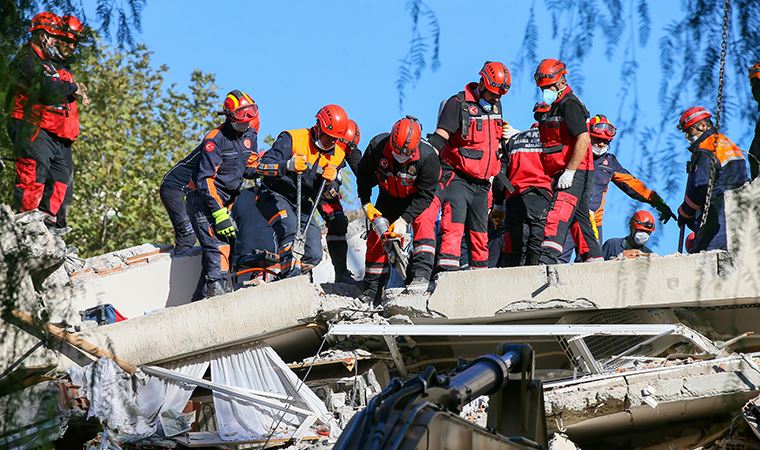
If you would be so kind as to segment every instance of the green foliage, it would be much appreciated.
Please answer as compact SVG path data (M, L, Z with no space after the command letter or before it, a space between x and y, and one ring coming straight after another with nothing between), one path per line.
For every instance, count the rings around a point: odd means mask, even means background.
M69 221L74 230L65 240L76 245L85 256L147 242L170 243L174 234L159 198L158 189L163 176L172 165L192 150L204 133L215 126L219 101L213 75L196 71L191 76L187 94L174 86L165 87L164 74L168 69L165 65L157 69L151 66L151 53L144 46L137 46L133 52L123 53L113 50L86 52L73 67L74 75L87 86L92 102L90 106L81 108L82 133L74 148L75 173L74 196ZM2 182L3 202L10 202L14 172L9 168L4 174ZM5 155L10 153L6 146Z

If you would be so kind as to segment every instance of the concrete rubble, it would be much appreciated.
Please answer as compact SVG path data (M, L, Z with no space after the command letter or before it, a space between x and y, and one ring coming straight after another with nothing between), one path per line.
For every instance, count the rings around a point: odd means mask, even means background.
M230 294L189 304L200 269L199 252L175 258L167 248L147 244L84 260L47 231L37 213L14 216L8 207L0 206L0 286L3 291L0 354L0 447L17 445L37 436L65 441L82 432L89 399L69 383L65 370L87 365L99 359L8 317L12 310L22 310L137 367L173 368L197 364L217 355L263 346L271 348L324 404L334 424L332 428L317 420L296 442L285 438L273 440L282 448L329 448L353 415L382 390L394 376L416 374L431 364L444 373L464 361L494 351L501 342L530 343L536 352L535 371L544 383L544 401L551 448L749 448L760 446L760 342L754 333L760 332L760 255L752 248L759 228L760 183L755 183L727 198L730 252L708 252L695 255L669 255L601 263L464 271L440 276L430 292L388 288L381 308L360 303L358 286L331 283L331 262L325 261L313 270L314 283L303 277L238 290ZM460 332L433 336L329 335L335 324L379 326L404 325L542 325L551 326L680 325L698 339L670 332L654 337L633 332L576 336L523 334L504 336ZM244 444L219 441L212 388L196 388L184 411L196 414L192 431L170 439L156 435L140 444L127 442L124 436L107 436L124 448L170 448L179 444L216 446ZM108 303L129 319L102 326L82 320L80 311ZM349 239L352 271L361 275L363 224L351 223ZM480 397L463 408L460 416L482 427L487 424L489 398ZM591 374L587 361L596 362L601 370ZM77 444L103 438L91 433ZM245 441L246 445L260 446L264 442Z

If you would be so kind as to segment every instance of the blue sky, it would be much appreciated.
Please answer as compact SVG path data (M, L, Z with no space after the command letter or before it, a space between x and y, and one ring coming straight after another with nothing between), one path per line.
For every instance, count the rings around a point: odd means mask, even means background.
M406 114L418 115L426 132L433 131L439 103L473 80L485 60L500 60L508 64L517 59L532 2L500 2L490 14L472 2L430 1L441 27L440 48L441 67L435 72L425 71L416 86L408 88L404 112L399 111L396 87L399 61L407 53L412 23L404 7L406 0L370 1L366 0L261 2L242 1L148 0L143 16L143 31L137 38L155 52L153 64L170 66L168 81L185 86L193 69L215 73L220 94L237 87L249 92L261 107L261 136L312 125L316 111L327 103L340 103L360 125L363 148L373 135L390 130L394 121ZM664 119L676 125L677 112L662 118L657 96L660 77L658 41L665 23L680 14L679 1L656 2L657 10L652 16L652 35L646 48L636 47L639 60L638 90L642 113L639 118L641 125L656 126ZM592 113L606 113L614 123L622 93L634 87L620 83L621 50L610 60L604 54L602 45L596 46L581 68L586 81L581 97ZM502 99L505 119L521 130L533 123L531 109L540 96L532 80L533 64L519 72L513 70L512 90ZM605 222L605 237L625 234L629 203L627 197L612 185L608 195ZM536 19L541 33L538 58L558 57L560 41L551 39L549 17L541 0L535 2ZM642 156L630 141L611 149L634 175ZM676 251L677 227L672 221L664 226L665 235L655 250L664 253ZM681 192L665 197L674 210L681 204ZM682 148L662 149L682 153L684 162L688 157L685 141ZM739 146L746 149L750 142L738 140Z

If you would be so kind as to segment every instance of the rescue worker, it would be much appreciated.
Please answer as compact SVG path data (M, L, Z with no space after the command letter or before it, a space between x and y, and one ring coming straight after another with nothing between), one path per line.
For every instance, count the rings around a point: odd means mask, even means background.
M688 175L684 199L678 211L679 225L685 225L697 233L691 253L697 253L703 250L727 249L726 223L724 207L724 192L743 186L748 180L746 162L742 152L735 144L724 135L716 132L711 120L712 114L703 107L697 106L686 109L681 115L677 128L682 131L690 145L688 150L693 154L687 166ZM704 226L700 227L706 204L712 169L715 169L709 208Z
M760 115L758 115L758 119L755 130L754 137L749 150L749 156L751 179L755 179L760 173ZM760 62L756 62L749 70L749 77L752 93L755 100L758 104L758 110L760 110Z
M508 235L501 250L502 256L498 266L509 267L521 265L537 265L541 251L541 246L544 236L544 224L548 207L552 197L552 179L545 173L541 159L542 147L538 127L536 123L531 128L512 137L507 143L507 176L515 191L506 195L506 219ZM538 120L549 111L549 104L537 103L534 107L534 117ZM494 191L494 206L492 214L500 209L506 191Z
M38 209L46 213L45 223L55 234L63 234L70 230L65 224L65 210L59 219L58 215L66 198L73 175L73 162L71 148L80 131L77 104L77 100L88 106L89 100L84 84L77 82L69 71L60 63L71 54L64 56L59 49L59 39L77 39L82 30L81 23L72 16L67 16L66 27L57 15L47 12L35 15L30 26L31 38L21 49L10 64L10 85L7 97L9 104L8 134L13 144L16 158L16 179L14 192L16 207L20 212Z
M467 84L464 90L449 98L440 110L436 131L428 135L428 140L439 153L442 167L441 185L442 191L442 213L440 225L442 236L438 265L439 271L454 271L459 269L466 223L469 232L470 268L486 268L488 263L488 234L489 194L492 180L501 170L500 151L500 142L507 128L502 119L500 97L508 92L511 82L510 72L503 63L487 61L480 72L480 81Z
M436 195L441 171L441 164L437 154L429 143L421 139L422 127L414 116L406 116L395 123L390 134L382 133L372 139L360 162L357 179L358 195L370 225L381 215L391 223L387 233L391 237L399 237L407 234L410 224L414 234L412 259L408 269L407 279L409 288L427 288L432 274L435 257L435 225L440 209L440 202ZM389 276L388 257L384 249L384 239L370 226L367 235L367 245L364 282L362 287L363 299L366 303L378 302ZM375 205L371 201L371 191L374 186L380 187Z
M207 298L233 291L230 274L231 266L231 251L237 232L236 226L230 215L230 210L240 190L244 178L256 178L257 132L249 125L258 114L258 107L251 97L243 91L233 90L226 95L223 104L224 123L209 132L202 140L198 156L194 159L192 177L193 188L187 195L187 209L193 228L202 248L202 259L203 269L199 286L205 285ZM200 297L197 289L194 300Z
M642 182L625 169L613 153L608 152L611 143L616 133L616 127L603 115L594 115L588 122L594 165L593 183L591 189L589 199L589 206L599 242L603 242L603 223L605 200L610 181L632 199L649 204L658 211L660 221L665 224L675 215L667 204L655 191L650 189ZM570 261L575 246L572 237L568 236L565 241L563 253L560 258L561 262L566 263Z
M631 218L629 222L629 233L626 237L618 238L612 238L604 242L602 249L605 261L615 259L622 253L629 257L635 257L641 254L649 254L654 253L645 245L655 229L655 222L652 214L644 210L638 210Z
M539 264L557 264L563 249L563 245L571 226L579 227L580 247L583 251L582 260L587 261L602 260L601 249L593 230L589 216L588 198L592 184L594 166L591 148L591 141L586 122L589 115L587 109L568 84L566 78L567 70L565 64L555 59L544 59L539 64L534 75L534 80L542 92L544 102L550 105L550 109L539 123L540 138L543 146L542 161L545 173L554 179L554 192L545 223L541 254L539 258Z
M347 269L347 255L348 249L347 240L348 220L345 214L341 199L340 189L343 184L339 173L335 184L324 193L318 208L320 214L325 221L327 229L326 241L328 250L334 270L334 283L356 283L353 274ZM360 139L360 130L355 120L349 120L348 126L345 137L342 141L345 146L345 160L354 175L358 175L358 165L362 155L358 147Z
M321 201L318 191L324 182L324 192L339 188L336 179L339 171L345 164L346 147L342 141L348 128L349 119L344 109L338 105L332 104L320 109L316 115L316 124L310 128L294 129L281 132L269 150L262 156L258 171L263 177L263 184L257 206L274 230L277 239L281 268L280 278L297 276L317 265L322 260L321 235L319 227L310 215L315 202ZM304 255L294 255L294 245L297 235L311 219L311 224L305 239ZM297 180L300 176L302 181L301 199L297 199ZM299 201L301 205L301 218L296 217Z
M183 255L195 245L196 238L186 206L186 195L194 188L193 177L193 171L204 151L203 141L195 149L171 168L163 177L159 190L160 198L167 212L175 233L174 255ZM258 134L260 123L258 108L254 112L255 116L250 123L250 128ZM257 152L251 152L252 165L258 157ZM219 114L226 114L224 111Z

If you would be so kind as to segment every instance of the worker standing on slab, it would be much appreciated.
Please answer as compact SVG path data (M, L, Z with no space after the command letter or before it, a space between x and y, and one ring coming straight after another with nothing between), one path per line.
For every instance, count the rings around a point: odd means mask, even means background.
M160 198L166 210L173 227L175 236L174 255L183 255L195 245L196 238L186 206L186 196L194 188L193 177L193 171L204 151L203 141L195 149L171 168L163 177L159 190ZM259 133L260 123L258 108L254 112L255 116L250 122L250 127L255 133ZM251 152L252 164L257 164L258 156L256 152Z
M579 227L579 245L583 250L582 259L586 261L602 260L601 249L593 230L589 214L588 199L593 179L594 164L591 149L591 141L586 122L589 116L588 110L568 84L566 78L567 70L565 64L555 59L544 59L539 64L534 75L534 80L542 92L544 102L550 105L550 110L539 123L540 136L543 147L542 157L545 174L554 178L554 193L548 212L544 230L544 238L539 263L544 264L557 264L563 249L563 245L571 226Z
M749 158L751 178L754 180L760 173L760 115L758 115L758 119L755 130L754 137L749 150ZM758 110L760 110L760 62L756 62L749 70L749 77L752 93L755 100L758 104Z
M80 131L77 100L86 106L90 103L84 84L76 81L63 62L70 57L83 29L82 25L74 16L66 16L66 24L55 14L44 12L33 17L30 29L31 39L21 49L10 64L10 88L7 96L9 109L8 132L14 147L16 162L16 176L15 195L16 207L20 212L39 209L46 214L45 223L54 234L64 234L70 230L66 225L66 208L62 208L66 201L69 187L73 178L72 146Z
M594 225L597 231L598 241L603 243L603 223L605 200L610 181L632 199L649 204L659 212L659 219L662 223L666 223L675 215L665 201L655 191L650 189L641 181L624 168L615 155L609 152L609 147L616 133L616 128L604 115L598 114L588 120L588 128L590 134L594 165L594 174L589 199L589 208L593 216ZM566 263L570 261L575 246L572 237L568 236L565 241L563 253L560 257L560 261Z
M500 152L500 141L509 131L502 118L501 97L509 91L512 76L504 63L487 61L480 72L480 81L467 84L464 90L449 98L442 107L435 132L428 135L428 140L439 152L443 172L441 177L442 201L441 231L442 237L438 265L439 271L454 271L460 269L460 259L466 224L469 232L470 268L486 268L488 263L488 236L489 194L492 180L499 172L501 167Z
M605 261L615 259L622 253L628 257L635 257L641 254L649 254L654 253L645 245L655 229L655 222L652 214L644 210L639 210L631 218L629 222L629 233L626 237L620 238L612 238L604 242L602 249Z
M514 192L508 193L504 190L494 191L494 211L505 202L506 219L508 232L499 265L503 267L510 267L522 265L536 265L540 256L547 210L552 197L552 180L544 171L541 155L542 147L537 122L533 127L510 138L507 145L507 177L514 188ZM549 110L547 103L537 103L534 107L534 116L538 122ZM502 200L506 195L506 201Z
M320 109L316 115L316 124L310 128L295 129L281 132L272 146L262 157L259 172L263 177L263 184L257 206L274 230L277 237L281 268L281 279L300 275L304 271L309 271L322 260L321 233L311 214L316 202L321 201L322 193L340 189L336 177L345 164L346 146L341 140L345 138L350 121L344 109L338 105L332 104ZM306 229L307 223L311 223L305 237L305 247L301 256L294 249L299 233ZM299 183L302 196L298 199ZM300 209L301 217L296 216Z
M249 126L258 114L258 107L249 95L239 90L233 90L227 94L223 103L223 113L227 119L223 124L209 132L202 140L198 154L193 163L192 182L194 187L187 195L187 209L194 231L200 242L203 254L203 270L201 276L206 287L206 297L212 297L232 291L230 254L237 232L236 226L230 215L230 210L242 186L243 178L255 178L257 162L257 132Z
M364 302L378 302L389 275L388 256L385 247L384 239L405 236L410 224L414 235L412 261L407 275L408 287L427 288L432 274L435 257L435 225L440 209L440 202L436 195L441 172L441 164L437 154L429 143L421 139L422 129L418 120L409 115L395 123L390 134L382 133L372 139L359 164L357 180L359 198L370 224L367 236L365 275L362 290ZM375 223L384 217L390 225L385 236L380 235L376 229ZM374 186L380 186L376 204L371 203L371 191Z
M341 192L342 180L339 172L335 183L324 192L318 207L319 212L326 224L327 230L326 240L328 250L334 270L335 275L334 282L354 284L356 281L347 267L347 258L348 246L347 241L348 219L345 214L341 199ZM341 140L345 147L345 160L354 175L358 175L358 165L362 155L358 147L360 140L360 131L357 123L353 120L349 120L345 138Z
M729 139L714 128L711 120L712 114L703 107L697 106L686 109L682 114L677 126L689 143L689 151L693 154L686 167L688 175L684 199L678 211L678 224L687 226L695 232L696 236L691 253L697 253L703 250L727 249L726 223L724 206L724 193L742 186L748 181L746 161L742 151ZM704 222L703 216L709 200L709 208Z

